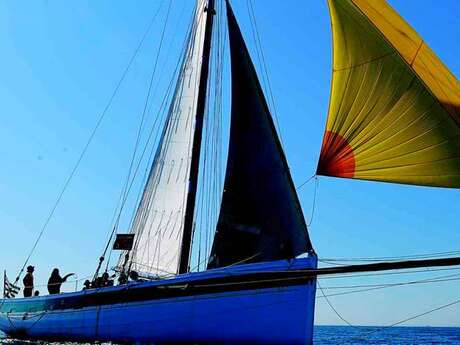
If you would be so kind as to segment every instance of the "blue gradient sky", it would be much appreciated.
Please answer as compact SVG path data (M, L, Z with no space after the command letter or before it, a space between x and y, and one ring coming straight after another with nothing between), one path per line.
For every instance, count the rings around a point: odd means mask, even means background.
M0 124L0 226L1 236L0 266L14 276L28 252L88 136L160 1L113 2L109 0L68 2L46 0L32 1L0 1ZM460 210L460 191L324 178L320 178L317 203L310 231L313 242L320 257L392 256L460 250L459 214ZM32 259L37 268L36 279L44 283L53 266L59 266L63 272L74 271L81 277L91 274L105 242L112 215L128 165L164 15L163 11L90 148ZM331 74L331 34L326 1L300 1L255 0L255 9L276 103L282 135L294 179L298 185L314 173L326 117ZM459 298L458 280L443 283L384 289L366 293L330 298L337 308L351 323L386 325ZM392 0L391 4L411 23L456 75L460 77L460 48L458 44L460 3L455 0L430 0L416 1ZM158 75L158 92L153 101L158 103L175 62L193 0L174 0L166 44L171 53L159 56L162 73ZM413 280L456 273L448 271L426 274L359 279L322 280L322 286L368 284ZM460 305L413 321L411 325L460 325ZM256 57L245 0L234 0L234 8L251 51ZM318 299L316 320L318 324L342 324L323 300ZM299 191L306 218L310 218L314 188L312 182ZM228 111L228 84L226 88L225 115Z

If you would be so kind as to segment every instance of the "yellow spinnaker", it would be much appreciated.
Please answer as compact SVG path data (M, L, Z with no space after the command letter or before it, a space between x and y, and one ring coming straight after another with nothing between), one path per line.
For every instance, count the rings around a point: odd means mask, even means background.
M333 30L333 76L328 118L317 173L323 175L399 183L460 188L460 83L421 38L384 0L328 0Z

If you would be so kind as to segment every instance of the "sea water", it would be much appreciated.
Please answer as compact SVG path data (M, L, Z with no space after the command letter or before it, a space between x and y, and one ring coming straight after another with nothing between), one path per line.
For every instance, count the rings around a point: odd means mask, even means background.
M408 345L431 344L443 345L460 344L460 328L418 327L393 327L389 328L377 327L369 327L361 326L357 327L339 326L315 326L314 345L347 345L345 344L354 345Z
M418 327L394 327L390 328L372 327L361 326L357 327L339 326L315 326L314 345L407 345L449 345L456 344L460 345L460 328ZM31 342L26 343L10 340L0 340L0 343L14 345L31 345ZM74 344L68 343L65 345L72 345ZM0 331L0 338L2 336Z

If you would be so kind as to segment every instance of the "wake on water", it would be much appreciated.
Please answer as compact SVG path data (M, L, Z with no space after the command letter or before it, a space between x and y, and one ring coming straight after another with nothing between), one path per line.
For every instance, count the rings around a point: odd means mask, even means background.
M400 327L386 328L361 326L357 327L341 326L315 326L314 341L314 345L383 345L387 344L396 345L423 345L427 344L452 345L460 345L460 328L450 327ZM18 345L47 344L42 342L40 343L26 342L9 339L2 339L0 344ZM0 338L5 336L0 331ZM66 345L74 345L71 343L66 343Z

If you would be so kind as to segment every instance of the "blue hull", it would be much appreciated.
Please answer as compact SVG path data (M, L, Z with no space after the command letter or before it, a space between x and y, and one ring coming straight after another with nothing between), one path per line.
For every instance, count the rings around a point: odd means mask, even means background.
M11 336L32 339L78 341L106 341L162 344L312 344L316 283L315 279L287 279L286 283L270 278L264 278L263 274L274 274L316 268L316 256L296 260L244 265L183 275L165 281L147 282L60 295L0 301L0 330Z

